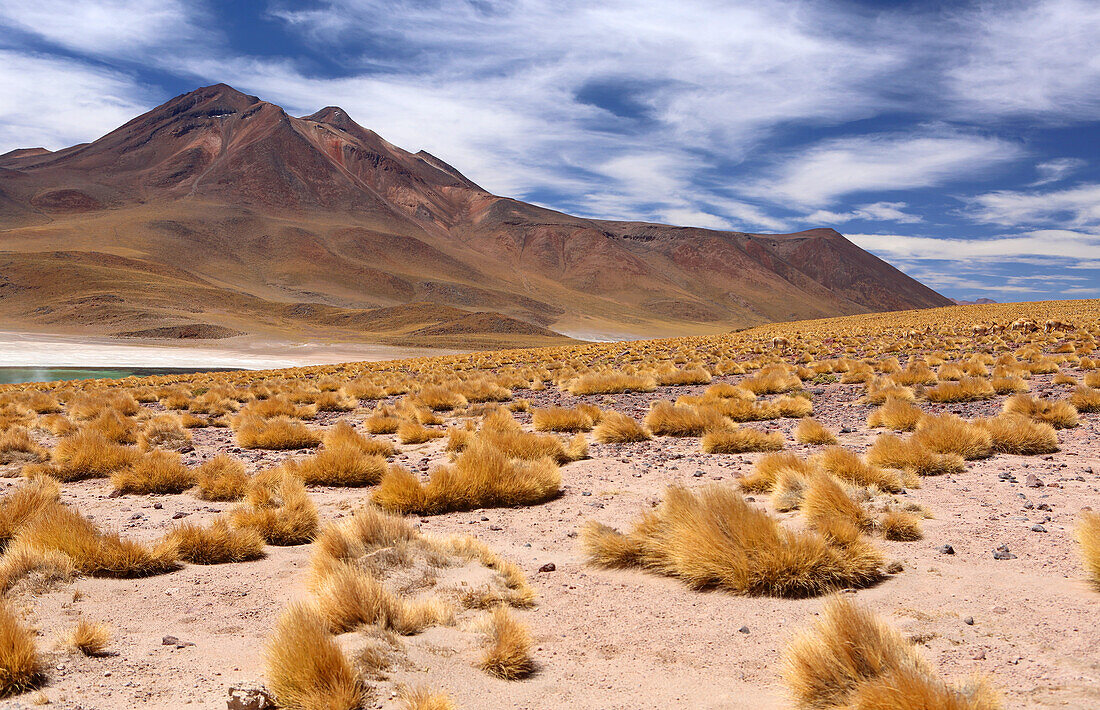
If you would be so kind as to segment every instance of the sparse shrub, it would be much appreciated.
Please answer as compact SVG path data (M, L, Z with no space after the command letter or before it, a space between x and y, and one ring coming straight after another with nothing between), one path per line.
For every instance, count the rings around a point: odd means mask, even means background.
M284 463L285 468L299 477L308 485L318 485L352 487L357 487L376 484L380 481L386 470L386 459L379 455L367 454L353 444L326 444L318 453L306 459Z
M446 387L440 386L426 386L418 394L418 399L426 406L433 411L449 411L467 406L468 400L462 395Z
M783 396L771 403L781 417L790 418L802 418L810 416L813 410L813 406L812 401L805 396Z
M874 524L874 519L861 505L847 494L836 478L827 474L818 474L811 478L809 484L805 489L800 508L810 525L837 543L846 544L858 538L859 534L869 532Z
M1078 412L1085 413L1100 413L1100 391L1091 387L1085 386L1078 386L1071 396L1069 402ZM0 450L2 450L2 445L0 445Z
M794 434L796 441L803 444L818 445L829 445L838 443L835 435L814 419L810 418L803 418L794 429Z
M350 564L336 563L316 569L313 587L316 610L333 633L343 633L365 625L371 625L405 635L417 633L429 626L450 620L454 611L439 600L407 600L387 590L384 585L362 569Z
M508 609L499 605L491 613L488 632L488 647L479 661L480 668L491 675L507 680L516 680L530 675L535 670L535 663L531 655L532 638L526 626L516 619Z
M723 416L713 409L674 405L666 401L659 400L653 403L645 418L645 425L655 434L661 436L695 437L702 436L707 430L727 427Z
M798 376L780 365L764 367L759 373L741 382L739 386L757 395L766 394L775 394L787 392L801 388L802 382Z
M296 603L285 610L278 621L275 633L268 643L265 653L266 674L267 682L280 706L297 710L358 710L366 697L366 691L351 664L317 613L304 604Z
M593 436L601 443L621 443L645 441L652 438L652 434L646 427L627 415L612 410L603 413L600 423L593 428Z
M397 427L397 434L399 441L403 444L420 444L434 439L443 437L447 434L442 431L425 427L418 422L405 420Z
M997 394L1011 394L1027 392L1028 386L1026 382L1019 377L1013 376L1006 376L1004 377L994 377L991 381L991 385Z
M44 448L36 443L26 428L20 427L14 427L4 431L0 431L0 465L16 463L29 463L45 461L49 458L49 452Z
M672 368L667 370L659 371L656 376L658 385L663 386L675 386L696 385L705 384L711 382L711 374L702 368L694 368L686 370Z
M956 689L933 675L925 660L898 633L849 599L838 597L826 604L823 617L812 630L804 632L791 643L785 655L784 681L797 707L806 710L844 707L859 710L1001 710L999 698L983 681L976 681L964 688Z
M33 476L42 473L66 482L94 478L106 477L129 466L140 456L135 449L108 441L103 435L92 431L85 430L61 439L51 453L51 462L43 465L29 465L24 468L24 475Z
M732 487L712 486L696 492L670 487L661 506L644 514L631 532L625 535L592 521L583 528L583 544L591 563L608 567L640 567L681 579L693 588L720 587L737 594L797 597L819 595L837 587L863 587L881 578L882 557L871 545L859 539L840 547L814 532L797 532L784 528L765 512L750 506Z
M189 444L192 438L189 432L184 427L180 417L172 416L161 416L153 419L142 428L138 441L139 446L144 449L160 448L178 450Z
M839 446L833 446L823 450L814 457L815 462L824 470L842 480L865 486L873 486L886 492L900 492L903 487L902 482L897 474L889 470L885 470L864 461L854 452Z
M781 474L785 471L792 470L804 475L810 475L820 470L816 465L791 453L772 453L761 457L756 463L752 472L739 480L740 489L749 492L769 492L773 490Z
M236 501L244 497L250 480L243 464L238 460L226 454L222 453L200 465L195 472L195 476L198 487L197 495L201 499L211 501Z
M991 383L984 378L976 377L964 377L956 381L944 382L935 387L925 390L925 396L929 401L942 403L961 402L984 400L993 398L996 393Z
M182 523L171 529L166 536L167 540L177 548L181 560L195 564L207 565L240 562L257 559L264 556L264 538L253 528L231 528L224 518L218 517L207 528L191 523Z
M112 474L111 479L116 491L123 494L130 493L179 493L193 486L195 481L193 472L182 464L179 453L155 449L143 455L130 467Z

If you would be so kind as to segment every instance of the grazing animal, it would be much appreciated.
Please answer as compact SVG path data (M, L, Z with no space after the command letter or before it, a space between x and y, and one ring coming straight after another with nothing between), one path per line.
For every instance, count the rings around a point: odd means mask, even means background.
M773 349L779 349L788 347L790 343L788 339L786 338L776 336L772 338L771 343Z

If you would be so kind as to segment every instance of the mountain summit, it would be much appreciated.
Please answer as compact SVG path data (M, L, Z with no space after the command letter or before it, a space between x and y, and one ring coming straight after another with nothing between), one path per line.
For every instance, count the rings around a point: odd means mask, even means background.
M459 322L490 329L500 341L551 342L555 331L584 334L651 335L714 332L763 322L947 305L951 302L828 229L769 235L578 218L489 193L439 158L398 148L356 122L342 109L330 106L305 117L292 117L276 105L218 83L177 97L92 142L61 150L26 149L0 155L0 313L6 321L35 328L60 327L103 333L203 324L234 332L327 332L438 345L441 331L462 341ZM491 317L467 318L470 311L491 313Z

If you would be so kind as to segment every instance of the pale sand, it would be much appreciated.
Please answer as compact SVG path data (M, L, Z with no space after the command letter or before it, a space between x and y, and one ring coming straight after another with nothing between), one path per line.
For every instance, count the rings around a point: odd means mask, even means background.
M338 343L278 341L247 336L220 340L184 341L119 340L115 338L5 331L0 331L0 366L27 367L64 367L68 366L121 367L164 367L264 369L360 361L377 361L454 353L448 350L398 347L367 343Z

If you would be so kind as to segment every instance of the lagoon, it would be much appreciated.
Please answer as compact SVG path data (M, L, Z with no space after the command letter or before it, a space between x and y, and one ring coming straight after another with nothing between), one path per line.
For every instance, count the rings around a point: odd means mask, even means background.
M0 367L0 384L95 379L120 379L132 376L141 376L180 374L215 371L227 371L239 368L223 368L141 367Z

